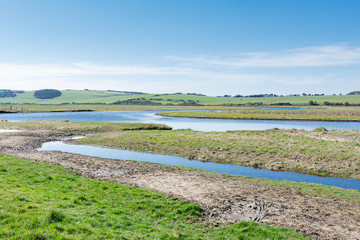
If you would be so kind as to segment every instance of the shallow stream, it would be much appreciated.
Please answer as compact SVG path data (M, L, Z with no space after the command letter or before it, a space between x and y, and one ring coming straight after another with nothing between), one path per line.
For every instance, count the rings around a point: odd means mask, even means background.
M347 179L327 177L321 177L310 175L288 172L277 172L264 169L255 169L255 168L229 164L224 164L209 162L202 162L172 155L157 154L142 152L115 149L86 145L80 145L68 144L61 141L57 141L55 142L48 142L43 144L42 147L36 150L43 151L58 151L84 155L88 156L106 158L115 159L132 160L155 163L196 168L211 172L221 173L244 176L277 180L286 180L296 182L301 182L322 184L330 186L334 186L346 189L360 190L360 181L353 179Z

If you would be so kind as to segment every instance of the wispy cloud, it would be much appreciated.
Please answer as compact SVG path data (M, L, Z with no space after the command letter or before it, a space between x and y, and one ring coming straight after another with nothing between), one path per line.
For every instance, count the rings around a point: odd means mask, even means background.
M192 68L170 67L157 67L134 65L130 66L122 65L105 65L90 63L73 63L71 64L0 64L0 79L5 80L38 79L55 79L60 78L64 79L68 78L87 77L106 77L137 76L141 77L166 76L182 76L200 80L204 78L208 79L227 80L233 80L245 82L263 81L268 76L259 74L257 75L249 74L229 73L221 71L215 71Z
M137 66L115 65L105 65L89 63L52 64L10 64L6 63L4 64L0 64L0 78L5 79L13 79L36 78L59 77L68 77L92 75L130 75L173 75L175 74L180 75L189 74L190 69L176 68L163 68L159 67Z
M43 64L32 64L0 63L0 78L1 88L20 89L26 90L44 88L51 88L64 89L68 88L79 89L87 88L129 90L151 92L167 92L171 91L198 92L217 95L223 93L246 93L249 88L254 93L273 91L279 91L283 88L295 91L309 87L317 87L321 89L325 86L331 87L338 86L347 86L352 89L360 87L358 79L351 73L308 69L289 69L291 67L341 66L355 64L360 64L360 48L352 48L345 45L332 45L334 46L312 47L269 53L247 53L225 57L207 57L203 56L190 58L167 57L181 62L168 62L163 65L137 65L103 64L87 62Z
M335 45L315 47L309 47L285 50L276 52L257 52L243 53L224 57L216 56L197 56L193 57L173 56L166 56L167 59L179 61L189 65L194 65L200 67L207 67L212 66L236 68L242 68L271 67L275 68L284 67L308 67L331 66L340 66L356 64L360 64L360 48L350 47L343 44L341 45Z

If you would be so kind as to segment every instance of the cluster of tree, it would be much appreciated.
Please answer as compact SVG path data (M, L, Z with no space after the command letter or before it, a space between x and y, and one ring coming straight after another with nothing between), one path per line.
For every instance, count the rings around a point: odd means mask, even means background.
M278 97L278 95L274 94L256 94L252 95L235 95L234 98L247 98L262 97Z
M16 93L14 91L10 90L3 89L1 90L0 91L0 98L13 97L17 96L16 95Z
M161 103L154 102L149 100L147 100L144 98L136 98L132 99L124 100L119 100L111 104L131 105L161 105Z
M191 95L200 96L207 96L205 94L195 93L187 93L187 95Z
M309 103L310 106L315 106L319 105L316 101L310 100Z
M291 103L287 102L280 102L278 103L271 103L270 105L287 106L293 105Z
M285 97L283 96L292 97L309 96L324 96L324 94L310 94L302 93L301 95L299 94L280 95L275 94L271 93L269 94L262 94L244 95L240 95L240 94L232 96L233 95L226 95L228 94L221 96L217 96L220 97L226 97L243 98L252 98L269 97ZM336 95L335 93L334 95Z
M150 100L157 101L162 101L164 99L160 98L150 98ZM171 99L170 100L171 102Z
M176 92L175 93L171 93L159 94L153 96L169 95L182 95L184 94L180 92ZM186 95L190 95L201 96L206 96L205 94L197 93L186 93Z
M253 106L256 105L254 106L259 106L263 105L263 102L249 102L245 104L248 105Z
M360 95L360 91L353 91L347 94L348 95Z
M0 89L0 98L12 97L16 97L16 94L19 93L24 93L24 91L13 90L5 89Z
M187 100L189 101L182 100L182 103L179 105L188 106L203 106L197 102L200 102L197 100L198 101L191 100Z
M38 90L34 92L35 99L36 98L41 99L52 99L58 97L62 95L61 91L54 89L41 89L43 90Z
M331 106L360 106L360 104L356 104L352 103L352 104L348 102L343 103L341 102L332 102L324 101L324 105Z

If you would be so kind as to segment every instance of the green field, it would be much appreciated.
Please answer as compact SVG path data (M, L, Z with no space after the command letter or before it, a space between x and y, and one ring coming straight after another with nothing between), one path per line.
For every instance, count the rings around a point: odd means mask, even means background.
M0 239L27 239L31 240L42 239L306 239L294 230L281 227L275 227L249 222L241 222L232 225L213 227L203 218L203 209L199 206L180 200L173 200L158 193L114 183L103 182L82 177L70 171L60 167L26 161L0 154Z
M180 105L199 105L222 106L232 106L241 105L243 106L255 104L255 105L260 104L265 105L289 103L296 106L306 106L311 101L318 103L319 105L323 105L325 101L332 103L339 103L360 104L360 95L340 95L318 96L279 97L244 98L222 97L217 97L181 94L135 94L127 92L122 92L106 90L62 90L62 96L52 99L38 99L34 97L34 91L26 91L23 93L17 93L17 97L10 97L0 98L0 104L82 104L111 104L117 101L121 101L132 100L137 102L122 103L122 104L139 105L153 105L160 104L165 106Z

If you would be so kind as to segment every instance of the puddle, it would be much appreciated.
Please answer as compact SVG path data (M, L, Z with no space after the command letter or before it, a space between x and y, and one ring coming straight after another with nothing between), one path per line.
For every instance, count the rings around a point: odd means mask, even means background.
M4 133L15 132L20 132L25 130L20 130L6 129L0 129L0 133Z

